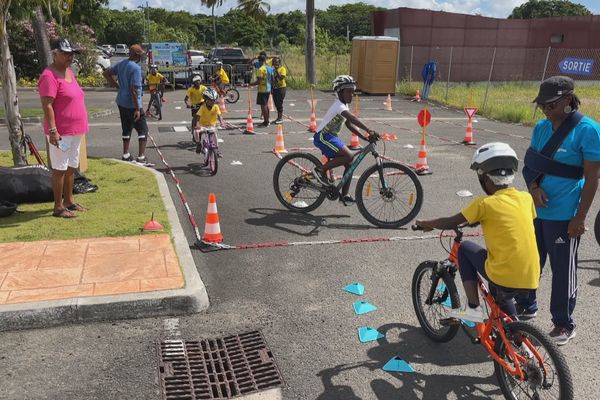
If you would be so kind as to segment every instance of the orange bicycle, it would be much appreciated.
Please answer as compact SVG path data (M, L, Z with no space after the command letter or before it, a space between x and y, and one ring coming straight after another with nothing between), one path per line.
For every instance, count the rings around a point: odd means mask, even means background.
M411 289L413 304L419 322L428 337L437 342L449 342L461 327L474 344L481 344L489 353L494 362L494 370L502 392L507 399L515 400L526 399L573 399L573 385L569 368L563 355L557 346L547 334L531 323L514 320L497 305L502 301L514 298L518 291L497 291L493 296L486 282L478 274L478 287L488 312L488 318L486 322L474 324L475 334L467 328L474 323L447 318L448 308L460 308L460 297L454 280L458 269L457 253L463 238L462 228L466 225L462 225L453 230L456 234L447 259L440 261L426 261L420 264L414 272ZM419 226L413 226L413 230L421 230Z

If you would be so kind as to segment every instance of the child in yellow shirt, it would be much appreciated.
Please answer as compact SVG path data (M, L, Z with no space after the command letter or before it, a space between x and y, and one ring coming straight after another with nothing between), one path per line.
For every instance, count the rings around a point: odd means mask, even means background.
M201 137L202 133L201 128L214 128L215 141L218 142L218 138L216 131L217 123L222 124L221 112L219 106L215 103L219 96L215 89L209 88L203 94L204 101L197 113L197 122L194 129L194 134L196 137L196 132L200 132L197 140L196 153L200 153L202 149L201 142ZM220 152L217 148L217 154L220 159L221 157Z

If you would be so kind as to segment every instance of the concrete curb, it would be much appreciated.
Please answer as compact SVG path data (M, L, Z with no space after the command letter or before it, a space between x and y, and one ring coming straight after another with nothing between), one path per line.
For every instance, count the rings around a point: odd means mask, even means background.
M104 110L89 114L88 117L92 119L107 116L115 113L117 112L111 109L107 109L105 110ZM42 117L23 117L25 118L21 118L21 122L29 124L30 123L41 123L42 121ZM4 118L0 118L0 124L6 124L6 119Z
M159 188L172 228L172 235L175 248L185 280L185 287L181 289L168 290L108 296L86 297L40 302L0 305L0 331L27 329L55 326L66 324L107 320L128 319L169 315L178 315L199 312L208 308L209 302L207 291L199 275L181 225L165 179L163 174L151 169L156 177Z

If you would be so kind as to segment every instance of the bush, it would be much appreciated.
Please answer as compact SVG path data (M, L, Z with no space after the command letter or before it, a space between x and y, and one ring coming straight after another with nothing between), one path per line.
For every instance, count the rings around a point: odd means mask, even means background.
M102 74L98 73L95 72L87 76L80 76L77 78L80 85L80 86L85 87L102 87L105 85L106 81Z

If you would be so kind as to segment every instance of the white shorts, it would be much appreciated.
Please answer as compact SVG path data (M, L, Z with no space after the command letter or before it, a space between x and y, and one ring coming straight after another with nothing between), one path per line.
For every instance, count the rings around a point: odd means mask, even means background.
M80 146L82 135L66 135L61 137L60 143L64 146L68 146L68 148L65 152L58 147L49 143L49 136L46 136L49 146L49 157L53 169L61 171L66 171L68 167L75 168L79 168Z

